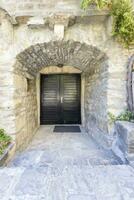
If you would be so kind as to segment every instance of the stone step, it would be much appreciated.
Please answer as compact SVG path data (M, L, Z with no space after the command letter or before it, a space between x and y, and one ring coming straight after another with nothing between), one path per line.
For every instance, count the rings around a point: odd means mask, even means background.
M47 150L30 150L17 155L9 165L9 167L15 167L13 166L20 167L18 166L26 167L30 167L39 166L37 167L44 166L48 166L52 165L55 166L55 167L60 165L61 167L67 165L72 165L70 166L77 165L89 165L93 166L100 165L116 165L121 164L117 158L115 158L115 156L110 153L112 152L107 153L107 155L103 156L103 158L94 152L85 150L77 152L75 155L75 151L73 155L72 155L71 151L66 150L62 149L60 153L55 151Z

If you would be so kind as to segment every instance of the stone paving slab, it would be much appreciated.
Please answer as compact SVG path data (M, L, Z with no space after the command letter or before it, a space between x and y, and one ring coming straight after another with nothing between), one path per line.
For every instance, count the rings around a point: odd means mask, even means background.
M61 165L72 164L78 164L82 165L83 163L85 164L86 162L91 164L92 165L103 165L116 164L120 164L118 159L113 155L111 151L105 151L98 146L87 134L83 132L81 133L53 133L53 130L54 126L44 126L40 128L40 129L29 146L27 150L17 156L16 157L11 164L11 166L32 166L39 165L37 166L49 164L48 165L54 164L52 165L57 165L57 162L63 164Z
M0 170L0 200L134 200L134 168L128 165L120 165L117 158L110 152L100 148L90 137L83 133L74 135L70 133L68 134L54 134L51 127L42 127L29 146L25 151L17 155L9 166Z
M6 181L1 187L5 188L4 189L4 193L0 192L1 196L1 200L27 200L25 199L32 200L39 200L43 199L48 200L84 200L88 199L95 200L110 200L134 200L134 170L131 166L117 165L112 166L103 166L85 167L81 168L77 167L71 168L65 168L60 175L51 173L51 169L48 169L45 174L43 169L29 169L9 168L11 169L6 168L2 171L0 171L1 175L6 173L7 177L3 176L2 182L6 178L8 181L8 185ZM8 180L12 177L12 181ZM5 189L7 185L7 190Z
M9 192L13 189L20 178L20 177L22 174L24 170L24 168L19 167L17 168L0 168L0 199L3 199L3 196L6 200L8 197L8 192Z

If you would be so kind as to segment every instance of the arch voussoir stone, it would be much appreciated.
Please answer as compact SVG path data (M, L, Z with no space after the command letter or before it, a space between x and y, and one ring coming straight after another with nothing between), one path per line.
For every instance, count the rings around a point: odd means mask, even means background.
M46 43L38 44L31 46L19 54L17 56L17 61L18 61L27 68L27 72L33 75L34 75L44 67L47 66L56 66L60 64L68 66L73 66L83 71L89 66L92 61L97 62L100 56L101 59L106 58L106 55L98 49L96 47L75 41L53 41Z

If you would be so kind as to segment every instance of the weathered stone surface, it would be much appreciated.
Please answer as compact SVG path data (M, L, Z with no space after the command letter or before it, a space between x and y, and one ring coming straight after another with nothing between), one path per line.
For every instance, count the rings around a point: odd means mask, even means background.
M103 143L104 139L110 135L103 133L107 131L107 112L109 111L117 115L126 109L127 105L126 80L127 70L127 61L134 49L128 50L125 49L112 38L111 32L111 19L107 16L108 12L102 11L102 12L90 9L88 12L84 12L84 16L79 6L79 2L75 0L67 1L51 1L46 4L46 0L39 1L29 0L27 1L1 0L1 6L10 12L11 16L4 10L0 9L0 122L0 126L15 138L19 147L25 145L30 139L37 128L37 120L39 122L39 102L37 106L36 97L38 96L35 84L34 78L40 70L47 66L55 66L59 64L69 65L77 68L83 73L82 76L87 75L86 82L86 87L84 86L86 93L82 92L86 108L84 114L84 102L82 106L82 113L87 117L86 126L87 130L95 126L99 129L98 133L95 137L99 139L101 138L100 142ZM54 24L61 24L66 26L62 43L57 41L58 37L55 37L54 32L52 28ZM32 85L33 85L31 93L27 92L26 78L33 80ZM33 25L42 25L35 28L27 26L27 22L31 19L42 19L33 22ZM15 19L18 24L13 26ZM109 145L112 141L108 139ZM89 15L91 17L85 17Z
M6 168L0 170L0 199L3 200L101 200L132 200L134 197L134 169L128 165L120 165L111 152L107 152L100 148L85 132L79 133L53 133L54 126L42 126L38 133L27 150L17 155L11 164Z
M86 73L85 86L85 118L86 122L85 122L87 129L87 130L94 127L97 127L105 132L107 132L107 83L108 75L107 77L108 66L106 62L100 62L100 64L95 64L92 71L91 69L89 73Z
M59 74L68 73L66 74L70 73L68 74L73 73L80 74L81 72L82 71L74 67L70 66L64 66L61 68L60 68L56 66L49 66L51 67L46 67L41 70L40 73L43 74Z
M124 157L128 159L128 160L132 158L133 156L134 158L134 123L123 121L117 121L115 124L116 144L120 150L124 153Z
M90 67L90 62L93 60L98 63L100 59L103 60L107 59L106 55L97 49L95 47L86 45L79 42L71 41L54 41L56 42L51 42L42 44L38 44L27 49L23 52L22 52L17 56L17 60L23 65L28 67L27 68L28 72L34 75L35 74L41 70L44 66L56 66L59 64L76 67L82 71L83 71L88 67ZM101 57L97 60L93 59L98 57L98 58Z
M90 136L88 136L84 129L81 133L55 133L53 132L54 126L41 126L34 138L32 142L29 146L28 151L24 151L23 153L18 155L11 164L12 166L35 167L36 165L42 167L44 166L44 170L46 170L50 165L54 171L58 166L59 170L63 170L64 165L80 165L78 166L88 165L88 161L91 165L100 165L119 164L119 162L117 158L113 155L111 151L104 151L92 140Z
M55 0L50 0L49 2L46 0L41 0L43 1L37 0L38 1L33 0L23 1L19 2L15 0L9 1L8 2L5 0L1 0L1 4L2 8L6 9L12 15L19 16L20 18L20 14L22 16L36 16L40 15L47 16L51 15L51 13L54 13L60 15L58 14L63 13L67 15L77 15L79 16L83 14L83 15L87 15L91 16L95 14L102 15L106 15L109 13L106 11L101 12L97 12L97 9L93 9L92 11L88 12L83 12L85 11L80 8L81 1L79 0L59 0L53 1Z
M16 126L16 132L17 130L16 137L16 143L17 149L26 147L29 142L30 141L37 130L38 126L38 110L37 106L36 87L36 81L34 78L33 80L29 79L26 78L21 75L15 75L16 93L15 91L14 98L15 109L16 119L15 118Z

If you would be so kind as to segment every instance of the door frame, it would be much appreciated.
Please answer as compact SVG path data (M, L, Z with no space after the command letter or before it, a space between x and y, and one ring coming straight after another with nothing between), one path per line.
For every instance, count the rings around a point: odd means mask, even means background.
M85 110L84 106L85 102L85 76L82 75L82 73L78 73L81 75L81 95L80 99L81 113L81 124L84 128L85 122ZM39 128L41 124L40 123L40 105L41 107L40 102L40 84L41 74L44 74L45 76L45 73L38 73L36 77L36 89L37 99L38 115L38 126ZM63 74L69 74L67 73L60 73ZM71 74L76 74L74 73L68 73ZM52 74L56 74L58 73L54 73Z

